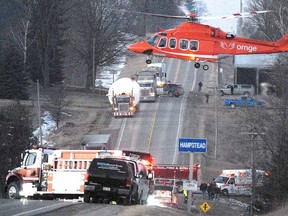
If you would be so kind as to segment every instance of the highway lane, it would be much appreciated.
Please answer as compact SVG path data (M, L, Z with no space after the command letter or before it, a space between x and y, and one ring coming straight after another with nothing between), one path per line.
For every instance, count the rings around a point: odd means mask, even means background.
M110 204L94 203L89 204L81 202L64 201L50 200L25 200L27 199L18 200L0 199L0 215L3 216L63 216L88 216L95 215L109 216L113 215L118 216L126 216L151 215L167 216L182 215L189 215L186 211L175 209L175 208L144 205L137 205L127 206Z
M188 97L191 91L198 92L198 82L202 82L204 88L214 70L205 71L200 68L195 70L193 62L183 61L175 59L165 59L167 66L167 76L171 83L177 83L182 84L185 90L185 94L179 98L161 97L158 98L156 103L141 103L140 110L133 118L121 118L113 119L110 125L110 127L117 125L120 127L116 149L126 149L149 152L155 157L156 163L161 164L170 164L187 163L187 159L183 159L183 155L179 161L178 145L177 147L178 137L191 137L192 134L183 134L183 119L190 117L185 114L190 107L186 107ZM198 120L194 119L194 123Z

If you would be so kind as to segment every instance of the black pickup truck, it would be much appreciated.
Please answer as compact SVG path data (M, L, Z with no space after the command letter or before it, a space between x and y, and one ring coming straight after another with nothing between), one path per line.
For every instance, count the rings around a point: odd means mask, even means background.
M149 192L149 181L148 174L146 169L144 165L139 161L130 159L116 158L95 158L88 169L85 177L84 196L84 202L89 203L92 197L94 202L105 199L111 201L122 202L127 205L134 204L145 204L147 200Z

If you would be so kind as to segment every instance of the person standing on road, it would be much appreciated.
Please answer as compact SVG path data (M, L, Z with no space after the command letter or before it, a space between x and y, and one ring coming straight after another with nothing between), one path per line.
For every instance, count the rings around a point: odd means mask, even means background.
M205 197L207 189L207 185L204 181L202 184L201 182L200 189L202 193L202 198L205 199Z
M215 200L218 201L220 200L220 195L221 191L220 187L216 186L218 185L216 183L215 190Z
M206 103L208 103L209 99L209 94L207 92L205 95L206 99Z
M232 96L234 92L234 88L232 84L231 86L231 94Z
M201 81L198 83L198 92L200 92L203 85Z
M213 200L212 191L212 187L211 183L208 183L207 186L208 198L209 200Z

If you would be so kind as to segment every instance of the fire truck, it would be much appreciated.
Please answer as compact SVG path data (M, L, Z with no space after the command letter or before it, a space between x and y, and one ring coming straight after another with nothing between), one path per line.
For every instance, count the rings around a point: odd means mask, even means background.
M9 198L14 199L22 197L31 197L35 198L39 197L60 198L78 198L83 196L84 192L84 176L91 162L94 158L114 156L112 157L120 157L132 153L119 150L63 150L47 148L39 148L26 150L20 167L18 167L10 171L6 177L5 186L5 190L7 193Z
M189 166L181 165L170 165L160 164L158 165L153 165L153 168L155 185L174 185L179 193L180 191L181 193L183 186L183 181L188 180L189 180ZM201 165L197 164L196 163L193 167L193 179L197 181L198 175L198 171Z

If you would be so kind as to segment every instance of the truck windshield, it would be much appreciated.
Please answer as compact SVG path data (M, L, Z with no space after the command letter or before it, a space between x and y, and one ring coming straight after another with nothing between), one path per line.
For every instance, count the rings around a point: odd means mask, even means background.
M139 83L140 87L151 87L153 86L149 83L140 83L140 85Z
M129 103L130 101L130 97L117 97L116 100L117 103Z
M33 165L35 163L37 156L37 154L35 153L28 153L28 154L25 161L24 165L27 166Z
M225 184L228 180L230 178L227 177L219 176L215 179L215 183L224 183Z

